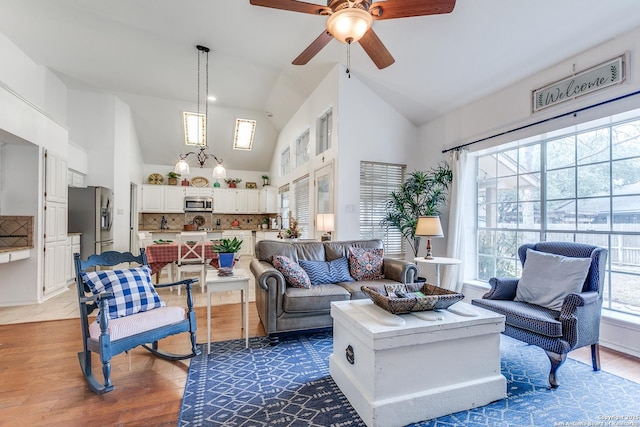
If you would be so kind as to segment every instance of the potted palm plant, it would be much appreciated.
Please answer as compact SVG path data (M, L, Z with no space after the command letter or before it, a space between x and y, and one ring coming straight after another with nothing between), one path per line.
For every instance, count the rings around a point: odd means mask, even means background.
M236 236L232 239L224 238L214 242L213 248L214 252L218 253L218 262L220 268L232 268L234 263L235 254L240 250L243 240L238 240Z
M414 252L414 256L417 256L420 238L415 236L415 231L418 217L440 215L440 208L447 202L447 192L453 178L451 169L447 163L443 162L427 171L413 171L402 185L399 191L392 192L390 201L388 202L386 216L381 222L381 226L393 227L399 230L407 241Z

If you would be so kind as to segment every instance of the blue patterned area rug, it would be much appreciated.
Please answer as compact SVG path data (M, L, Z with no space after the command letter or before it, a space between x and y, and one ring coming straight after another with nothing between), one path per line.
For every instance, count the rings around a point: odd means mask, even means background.
M239 426L326 427L365 426L329 375L328 358L332 351L332 338L330 332L284 338L278 346L270 346L267 338L259 337L250 339L250 348L246 349L243 340L213 343L211 354L206 356L206 345L202 347L202 355L191 360L178 426ZM593 372L590 366L570 359L560 368L558 376L561 386L555 390L548 389L547 379L549 362L543 350L501 335L502 374L507 378L507 398L482 407L414 424L419 427L466 426L594 426L621 425L640 426L640 385L602 371Z

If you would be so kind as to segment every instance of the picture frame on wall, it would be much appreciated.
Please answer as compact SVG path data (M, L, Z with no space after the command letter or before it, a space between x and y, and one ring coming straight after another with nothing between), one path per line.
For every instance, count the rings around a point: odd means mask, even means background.
M246 182L245 187L247 189L256 189L257 187L257 186L256 182Z

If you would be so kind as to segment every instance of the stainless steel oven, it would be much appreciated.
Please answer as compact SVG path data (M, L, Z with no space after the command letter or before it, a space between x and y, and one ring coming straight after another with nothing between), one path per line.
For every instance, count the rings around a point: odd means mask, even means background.
M209 197L185 197L184 202L184 212L213 212L213 199Z

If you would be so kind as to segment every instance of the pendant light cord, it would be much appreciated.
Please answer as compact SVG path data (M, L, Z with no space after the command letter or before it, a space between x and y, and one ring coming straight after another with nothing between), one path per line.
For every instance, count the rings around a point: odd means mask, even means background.
M350 71L350 52L351 40L353 39L348 38L347 40L346 38L347 44L347 64L346 73L348 76L348 78L351 78Z

